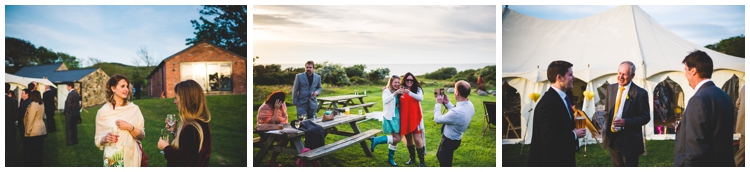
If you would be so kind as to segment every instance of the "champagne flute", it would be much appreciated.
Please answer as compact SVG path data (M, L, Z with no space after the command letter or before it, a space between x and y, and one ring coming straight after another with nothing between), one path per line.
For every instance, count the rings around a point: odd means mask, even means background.
M160 139L161 138L163 140L168 141L169 139L170 134L171 134L166 128L162 128L161 131ZM164 154L164 151L162 150L159 152L162 154Z
M178 119L176 119L174 114L168 114L167 117L167 123L172 130L171 132L170 130L170 133L174 133L174 125L176 124L177 120Z

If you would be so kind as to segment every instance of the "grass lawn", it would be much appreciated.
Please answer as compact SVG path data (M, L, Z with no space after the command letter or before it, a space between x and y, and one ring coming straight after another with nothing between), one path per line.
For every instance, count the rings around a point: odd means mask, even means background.
M209 123L212 131L212 151L209 166L247 167L247 161L247 95L214 95L207 96L208 106L213 118ZM60 167L102 167L102 151L97 148L94 143L95 121L96 113L101 106L88 108L82 112L83 123L78 126L78 134L79 144L66 147L65 122L64 116L59 112L55 115L57 132L49 133L44 141L43 166ZM164 127L164 120L169 113L178 114L173 98L168 99L148 99L134 100L133 102L139 106L145 119L146 137L142 142L149 161L149 165L153 167L166 167L166 161L157 146L160 129ZM6 151L6 166L23 166L21 141L16 135L14 147Z
M646 144L647 156L639 156L639 167L672 167L674 158L674 145L675 141L671 140L647 140ZM584 151L582 147L579 152L576 153L576 166L583 167L611 167L611 160L609 154L597 144L590 144L587 148L587 157L584 157ZM502 152L502 167L526 167L529 153L530 145L523 145L523 152L521 155L521 145L517 144L512 145L503 145Z
M473 92L469 98L474 106L475 112L470 125L463 137L462 143L454 155L453 166L464 167L495 167L497 162L496 153L496 135L494 130L490 130L482 137L482 130L486 123L483 118L484 110L482 101L496 101L496 97L490 96L478 96ZM322 166L331 167L388 167L387 158L388 146L385 144L377 146L373 158L365 156L360 146L356 144L326 156L325 161L320 162ZM439 166L436 156L437 149L441 141L440 125L433 122L433 112L435 99L432 93L437 86L433 85L424 87L425 99L421 102L426 131L426 165L433 167ZM384 85L373 85L369 86L334 87L324 86L322 97L338 95L353 94L356 89L361 95L363 90L367 90L367 95L364 99L365 102L377 102L369 111L383 111L381 95ZM257 109L272 90L281 90L287 93L287 103L290 120L296 119L296 107L292 105L291 86L254 86L253 93L253 120L257 115ZM409 158L404 139L398 146L394 159L402 168ZM365 131L372 129L382 129L382 123L376 120L370 120L359 123L360 130ZM295 155L280 154L277 161L286 167L295 166ZM326 135L327 144L343 139L340 135ZM267 166L265 162L270 159L270 152L262 161L262 163L254 166ZM344 131L352 131L348 125L339 125L338 129ZM447 93L450 97L452 104L456 103L452 93ZM253 148L253 156L261 149ZM353 109L351 113L357 113L357 109Z

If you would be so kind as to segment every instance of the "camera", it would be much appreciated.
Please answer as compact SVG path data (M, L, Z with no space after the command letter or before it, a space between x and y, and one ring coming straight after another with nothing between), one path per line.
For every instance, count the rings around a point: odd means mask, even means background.
M445 95L444 92L445 91L444 88L435 88L435 91L434 92L435 96L441 95Z

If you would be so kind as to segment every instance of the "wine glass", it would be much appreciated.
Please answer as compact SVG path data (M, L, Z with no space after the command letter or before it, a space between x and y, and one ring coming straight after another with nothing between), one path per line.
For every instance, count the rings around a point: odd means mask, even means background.
M161 131L160 139L161 138L163 140L168 141L171 134L166 128L162 128ZM162 150L159 152L162 154L164 154L164 151Z
M168 114L167 117L167 123L172 130L172 131L169 132L174 133L174 128L173 128L177 121L177 120L174 114Z

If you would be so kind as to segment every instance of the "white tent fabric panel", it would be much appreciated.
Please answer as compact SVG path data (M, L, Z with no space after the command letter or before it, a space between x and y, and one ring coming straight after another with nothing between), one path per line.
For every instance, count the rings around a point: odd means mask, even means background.
M507 9L503 11L503 48L502 55L503 63L502 72L503 80L516 89L521 96L521 120L523 139L503 139L502 144L530 143L533 124L533 109L536 104L528 97L532 93L539 93L541 98L550 86L546 74L549 63L556 60L563 60L573 63L573 75L586 83L586 90L594 92L592 100L584 100L584 104L581 108L592 120L596 110L595 103L602 99L596 90L605 83L612 84L617 83L616 76L618 65L624 61L631 61L637 66L633 82L649 92L649 104L652 121L643 127L648 139L674 139L674 134L655 135L653 120L653 92L657 85L668 77L683 89L683 104L686 108L688 100L695 92L688 84L684 74L682 61L688 53L697 49L708 53L714 64L713 82L720 87L735 74L739 79L739 86L744 86L744 59L723 54L707 49L683 39L662 26L637 6L619 6L609 11L585 18L574 20L547 20L535 18ZM589 132L588 144L596 143Z

